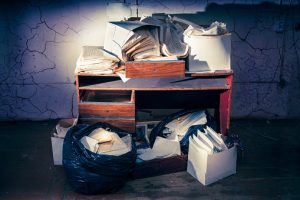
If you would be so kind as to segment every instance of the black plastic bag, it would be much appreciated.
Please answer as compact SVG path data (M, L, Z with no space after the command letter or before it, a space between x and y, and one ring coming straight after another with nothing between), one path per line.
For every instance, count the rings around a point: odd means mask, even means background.
M124 185L130 174L133 171L136 158L136 150L134 142L132 140L132 150L125 154L118 156L106 155L94 153L86 149L80 141L81 138L90 134L94 129L101 128L108 129L118 134L121 138L130 133L125 132L106 123L97 123L92 125L80 124L73 127L68 131L64 140L63 151L63 164L67 177L69 183L73 189L77 192L85 194L92 194L107 193L115 191Z

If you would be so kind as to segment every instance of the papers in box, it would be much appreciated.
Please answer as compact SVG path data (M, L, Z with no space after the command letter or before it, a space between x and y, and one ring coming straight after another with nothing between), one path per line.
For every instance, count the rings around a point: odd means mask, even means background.
M229 149L227 147L223 141L209 126L205 133L198 131L197 136L191 136L189 139L189 150L188 157L187 172L195 178L204 185L207 185L232 174L236 173L236 161L237 151L235 146Z

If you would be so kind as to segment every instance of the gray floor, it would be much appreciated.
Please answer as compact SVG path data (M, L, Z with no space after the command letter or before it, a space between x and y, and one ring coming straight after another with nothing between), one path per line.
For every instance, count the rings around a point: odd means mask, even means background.
M245 148L243 155L239 155L237 170L237 174L205 187L185 172L171 174L149 178L129 181L122 189L115 193L107 195L87 196L74 193L67 183L65 177L63 167L53 166L50 138L50 134L57 121L33 122L1 122L0 143L0 200L15 199L21 200L26 199L34 200L39 199L153 199L264 199L300 199L300 120L279 120L275 121L259 120L231 120L231 132L239 134L243 140Z

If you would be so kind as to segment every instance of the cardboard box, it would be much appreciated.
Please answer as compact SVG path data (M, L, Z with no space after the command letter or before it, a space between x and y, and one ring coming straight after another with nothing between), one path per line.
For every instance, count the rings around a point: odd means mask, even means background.
M64 140L63 138L51 137L52 148L53 158L54 165L62 165L62 160L63 144Z
M53 136L51 138L52 149L53 159L54 165L62 165L63 144L64 142L64 135L57 135L57 129L60 129L61 133L62 131L66 133L67 130L71 127L77 124L77 118L72 118L74 119L61 119L56 126L53 132Z
M219 153L209 154L204 150L198 147L190 137L189 142L189 152L188 157L187 172L195 178L204 185L208 185L228 176L236 173L236 166L237 150L235 146L229 149L223 151Z
M184 42L190 46L190 52L188 58L187 67L188 71L193 72L207 71L226 70L230 70L231 68L230 60L231 50L231 34L224 34L226 35L214 36L184 36Z

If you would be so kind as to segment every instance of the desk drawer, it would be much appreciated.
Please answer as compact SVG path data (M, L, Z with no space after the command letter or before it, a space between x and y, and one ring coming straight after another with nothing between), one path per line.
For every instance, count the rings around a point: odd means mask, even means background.
M82 115L100 116L107 117L134 117L135 115L135 108L134 104L127 103L80 103L79 106L79 114Z
M134 103L134 91L128 90L81 90L80 93L80 103L126 103Z
M138 61L134 61L132 62L126 62L125 65L125 74L127 78L134 78L153 77L184 77L185 75L185 62L183 61Z
M134 91L128 90L112 91L100 90L92 90L90 91L81 91L81 101L79 104L79 114L82 115L92 116L111 117L135 117Z

